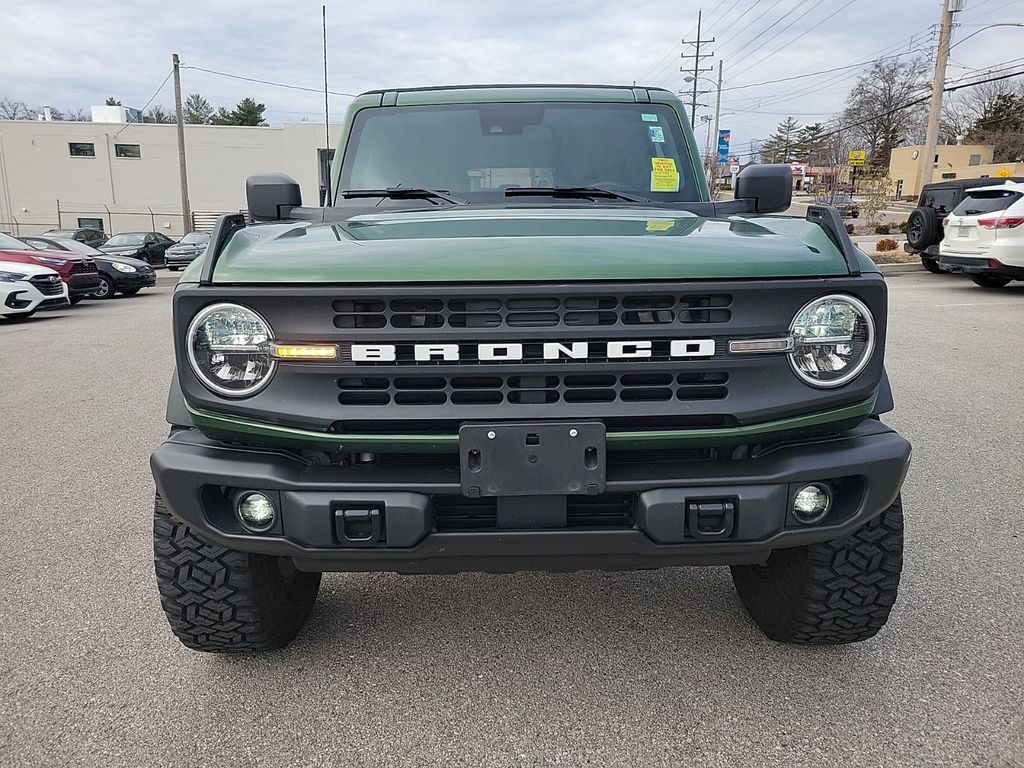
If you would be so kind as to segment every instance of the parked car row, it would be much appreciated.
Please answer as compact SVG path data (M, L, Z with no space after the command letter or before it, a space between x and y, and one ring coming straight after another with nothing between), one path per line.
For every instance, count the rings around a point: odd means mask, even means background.
M10 319L26 319L39 311L57 309L76 304L85 299L108 299L119 293L130 296L156 284L156 276L152 266L144 260L99 250L78 239L57 236L52 232L45 236L28 236L20 239L0 232L0 316Z
M1017 177L999 180L989 178L948 181L924 185L917 205L908 218L905 251L919 255L924 267L932 273L958 272L967 273L977 285L988 288L1004 287L1014 280L1024 280L1024 178Z

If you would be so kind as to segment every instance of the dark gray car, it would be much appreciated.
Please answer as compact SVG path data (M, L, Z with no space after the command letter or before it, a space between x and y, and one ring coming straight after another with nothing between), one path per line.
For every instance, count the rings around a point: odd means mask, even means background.
M168 248L165 253L166 265L169 270L175 271L189 264L204 252L210 240L210 234L203 232L193 232L186 235L176 244Z

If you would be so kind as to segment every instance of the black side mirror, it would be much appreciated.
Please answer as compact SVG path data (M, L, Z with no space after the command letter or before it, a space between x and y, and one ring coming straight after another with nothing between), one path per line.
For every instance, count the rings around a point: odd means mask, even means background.
M301 194L298 182L283 173L271 173L251 176L246 180L246 195L249 214L253 221L275 221L287 218L292 208L301 206Z
M789 165L779 164L750 165L738 174L735 185L735 199L752 199L754 213L772 213L786 211L792 204L792 170Z

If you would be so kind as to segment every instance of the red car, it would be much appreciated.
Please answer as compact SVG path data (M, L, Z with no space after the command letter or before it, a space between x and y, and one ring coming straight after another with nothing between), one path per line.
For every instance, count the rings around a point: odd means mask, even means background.
M50 268L56 271L67 285L69 299L72 304L77 303L100 287L100 280L97 267L93 259L79 256L64 251L48 250L38 250L11 236L0 232L0 261L26 263Z

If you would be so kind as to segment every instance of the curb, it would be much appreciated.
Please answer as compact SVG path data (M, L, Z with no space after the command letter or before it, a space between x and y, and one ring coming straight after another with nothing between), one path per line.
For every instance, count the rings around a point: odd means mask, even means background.
M883 275L900 274L926 271L919 260L918 262L890 264L877 264L876 266Z

